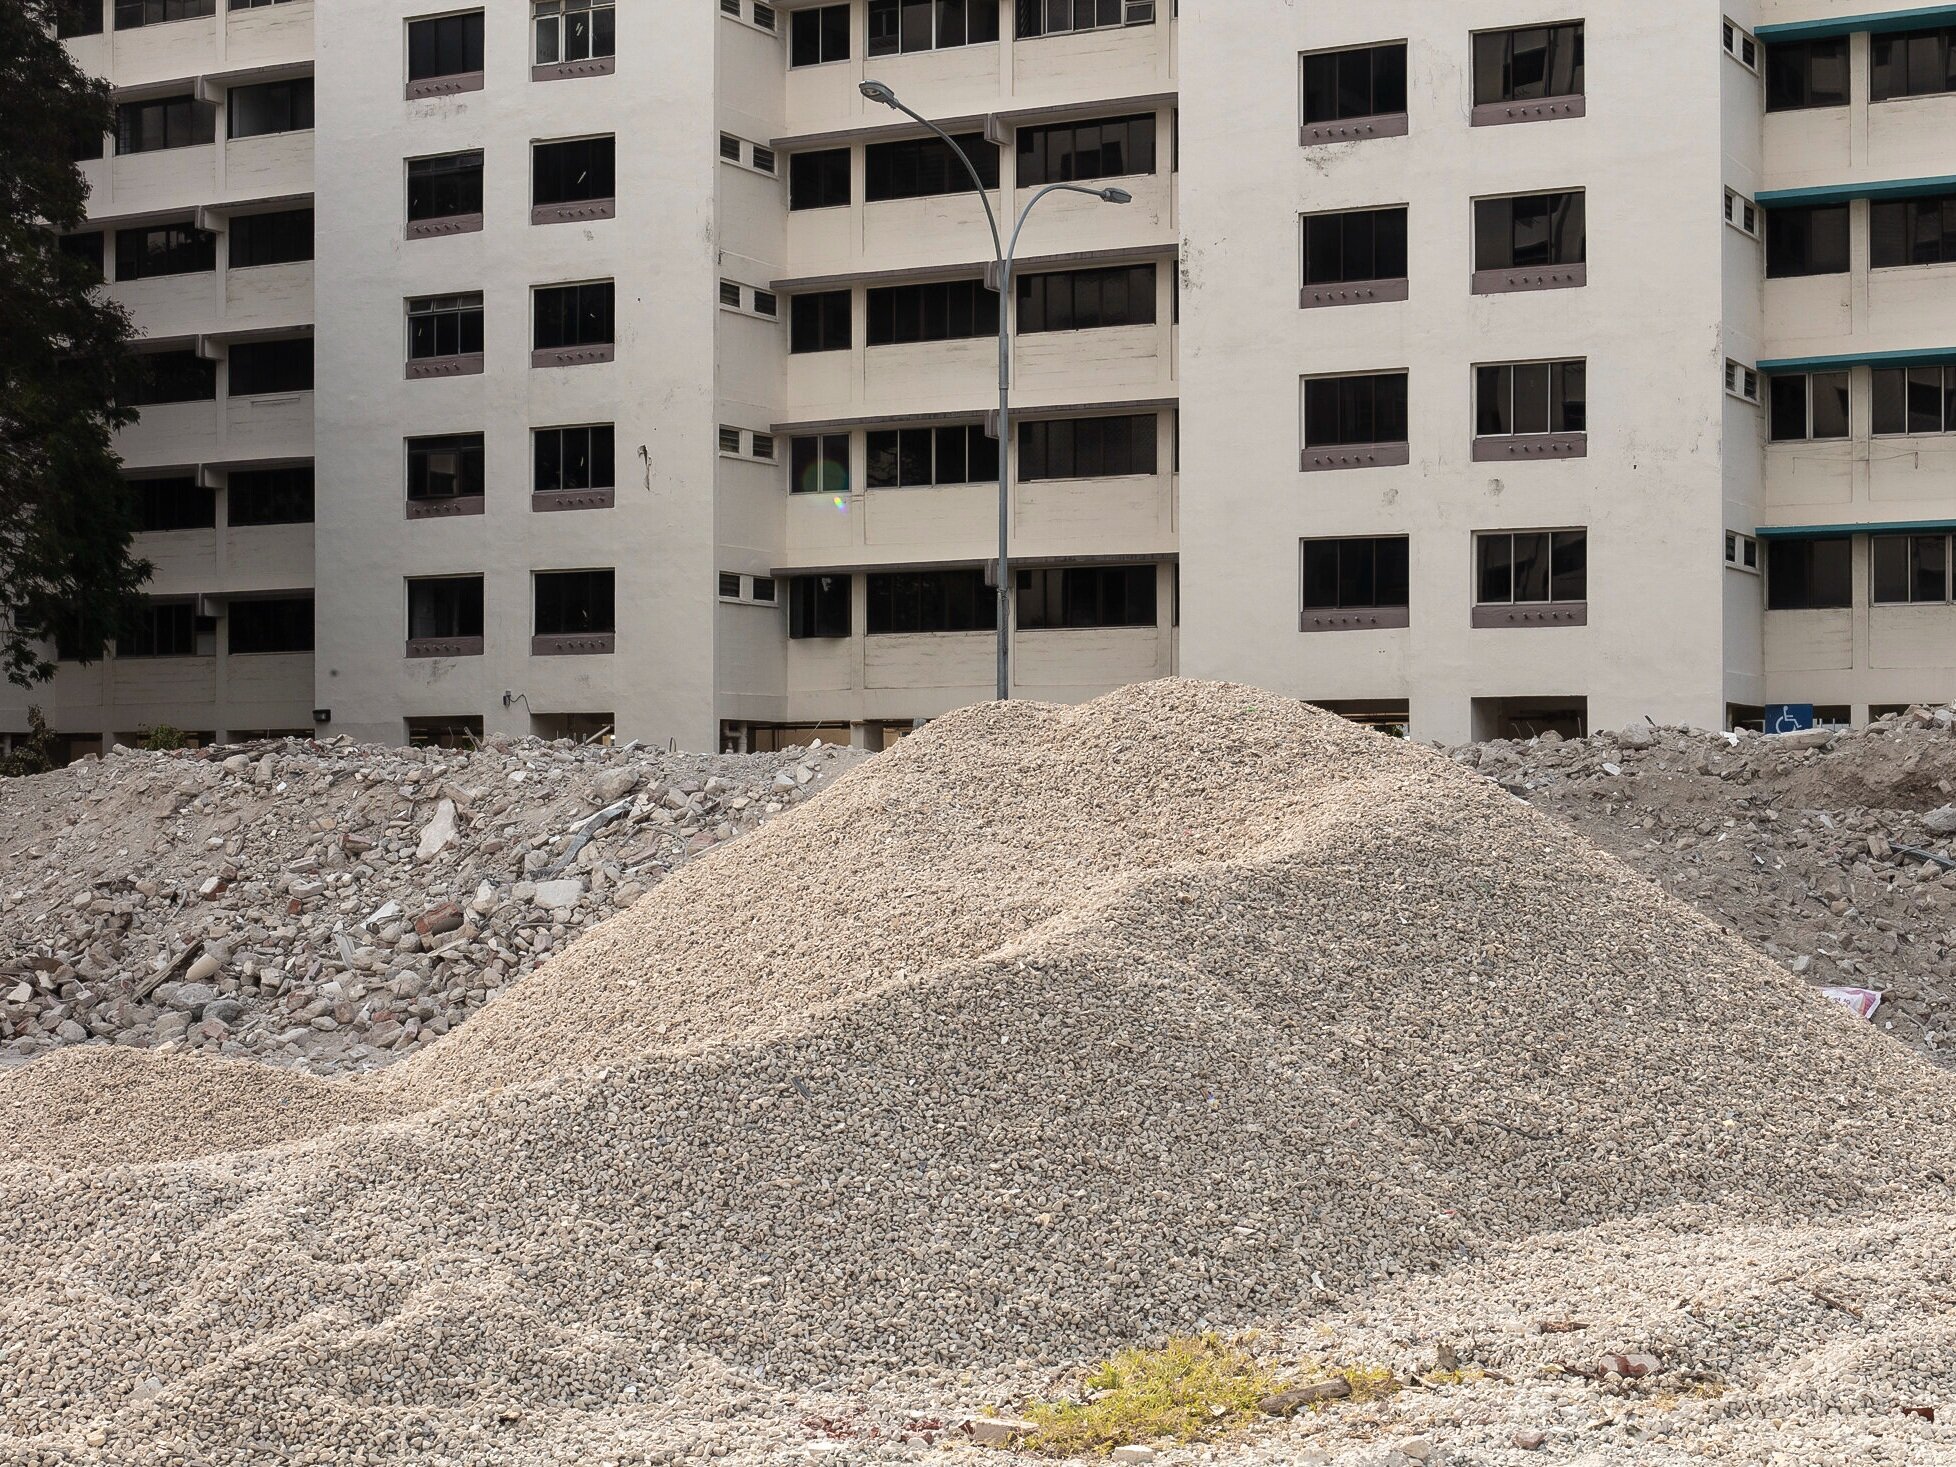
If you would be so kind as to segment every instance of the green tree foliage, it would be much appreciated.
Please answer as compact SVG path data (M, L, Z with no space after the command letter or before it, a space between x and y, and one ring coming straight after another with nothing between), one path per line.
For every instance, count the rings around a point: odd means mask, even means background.
M26 686L53 674L44 643L57 639L64 655L92 661L133 615L150 568L130 554L135 509L112 447L112 433L135 415L116 405L117 387L134 369L129 321L120 308L100 298L101 267L59 247L59 236L84 224L86 192L74 155L76 139L108 132L113 122L107 87L81 71L52 32L57 0L0 0L0 664L10 681Z

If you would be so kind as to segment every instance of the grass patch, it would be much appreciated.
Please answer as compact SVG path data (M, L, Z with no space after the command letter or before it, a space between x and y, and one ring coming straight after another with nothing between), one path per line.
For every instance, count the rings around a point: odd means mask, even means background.
M1212 1334L1174 1339L1157 1349L1128 1349L1099 1364L1085 1377L1083 1399L1032 1402L1021 1414L1041 1429L1026 1445L1053 1457L1103 1455L1122 1445L1162 1441L1187 1442L1221 1435L1261 1418L1259 1403L1297 1383L1338 1376L1351 1387L1351 1401L1375 1400L1396 1392L1400 1384L1388 1369L1324 1367L1291 1380L1256 1360L1243 1345Z

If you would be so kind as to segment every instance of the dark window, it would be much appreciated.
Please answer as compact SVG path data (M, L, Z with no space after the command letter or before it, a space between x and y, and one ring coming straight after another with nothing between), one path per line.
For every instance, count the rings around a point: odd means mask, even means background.
M540 572L535 575L535 634L541 636L615 632L614 599L614 571L606 570Z
M485 491L484 436L480 433L412 438L406 440L407 496L410 501L482 496Z
M1580 192L1557 193L1476 200L1475 207L1475 270L1482 271L1578 264L1586 261L1585 195Z
M997 591L985 583L984 571L974 568L933 571L870 573L867 578L867 633L871 635L980 631L997 629Z
M484 17L481 11L408 21L408 77L412 81L479 72L484 68Z
M753 290L752 308L755 313L763 316L774 317L778 315L778 299L774 293L757 289Z
M194 476L173 476L129 480L137 508L136 529L148 533L215 528L215 491L199 484Z
M1778 278L1843 273L1849 269L1849 208L1847 203L1769 210L1766 253L1768 278Z
M484 580L479 576L410 579L407 583L408 601L408 637L412 640L436 639L483 636L484 623Z
M197 655L196 617L194 603L186 601L164 603L148 602L139 614L136 626L131 635L117 640L117 657L122 658L186 657Z
M1873 372L1873 432L1878 435L1928 434L1956 432L1956 368L1932 367L1877 369Z
M1950 601L1950 537L1945 534L1931 535L1879 535L1872 537L1872 602L1876 604L1941 603Z
M867 202L972 192L972 180L965 166L943 140L935 137L869 145L865 150ZM999 181L999 156L997 147L976 133L953 136L961 152L970 160L987 188L997 188Z
M741 576L736 573L720 573L718 577L718 593L720 597L730 599L739 599L741 594Z
M789 197L791 211L846 206L851 202L851 152L846 148L794 153L789 159Z
M534 347L539 350L564 347L601 345L614 343L614 286L610 280L536 289L534 293Z
M751 157L752 165L757 171L773 174L776 170L776 156L773 150L758 144L753 144Z
M232 600L229 607L227 638L230 654L291 653L314 651L314 597L299 597Z
M872 489L977 483L997 480L999 468L997 440L987 436L981 424L958 424L935 427L873 430L867 434L866 485Z
M609 0L535 0L533 8L534 61L538 66L610 56L615 53L615 9Z
M533 149L533 204L544 205L613 198L615 194L614 169L615 145L613 136L605 136L536 144Z
M1770 380L1769 432L1772 441L1843 439L1849 436L1849 374L1845 371L1807 374L1775 375Z
M211 270L215 268L215 234L186 225L173 224L142 228L118 230L116 236L116 279L125 281Z
M266 8L273 5L291 3L291 0L228 0L228 9L235 10L258 8Z
M1804 42L1768 42L1766 46L1766 105L1768 112L1807 108L1846 105L1849 99L1848 37L1838 36Z
M103 33L103 0L58 0L55 11L56 33L58 38L66 39Z
M1934 197L1874 202L1871 207L1871 264L1877 268L1956 263L1956 194Z
M215 362L199 357L191 350L140 353L135 359L136 367L121 398L122 406L136 406L215 400Z
M1022 481L1146 475L1157 473L1157 417L1153 414L1028 421L1019 424L1019 476Z
M852 634L851 576L846 575L811 575L792 578L789 583L790 639L845 638Z
M847 349L852 345L852 293L847 290L799 294L791 298L790 327L792 353L811 353Z
M1584 26L1579 22L1477 34L1474 38L1474 101L1481 105L1580 95L1584 92Z
M1156 320L1156 266L1147 264L1022 276L1017 279L1018 329L1021 334L1154 324Z
M1362 444L1395 444L1408 442L1408 375L1404 372L1310 379L1305 382L1305 446L1310 448Z
M1767 561L1767 604L1769 610L1822 609L1846 608L1852 604L1851 538L1845 537L1769 541Z
M314 125L314 80L307 77L232 88L228 93L228 136L237 138L312 129Z
M416 360L479 353L483 350L483 308L481 294L472 294L410 299L407 304L409 331L409 357Z
M1491 604L1583 602L1586 598L1586 530L1505 532L1477 535L1477 604Z
M210 16L215 13L215 0L115 0L115 26L117 30L138 28L149 25Z
M412 221L482 213L483 204L483 173L482 154L478 151L407 161L407 218Z
M1121 26L1156 23L1157 0L1018 0L1016 34L1019 39Z
M1875 101L1956 91L1956 27L1896 34L1877 34L1872 37L1871 100Z
M1403 113L1407 107L1407 48L1403 42L1312 54L1303 58L1304 122L1308 124Z
M1409 605L1409 537L1388 537L1306 540L1302 548L1302 592L1304 610L1401 608Z
M229 266L235 269L314 259L314 210L303 209L233 217L229 229Z
M314 384L314 354L312 338L306 338L233 344L229 352L228 395L232 397L310 391Z
M1307 286L1330 285L1365 281L1405 279L1407 275L1407 208L1402 207L1308 216L1304 220L1304 260L1303 283Z
M70 160L76 162L100 159L104 156L106 134L88 126L70 136ZM120 116L118 112L118 128L120 125Z
M614 431L612 424L536 429L533 434L534 475L533 488L535 492L608 488L615 486Z
M996 293L985 288L983 281L975 278L893 287L873 287L868 290L866 343L871 346L995 336L999 328L999 299Z
M104 234L100 230L79 232L60 236L58 247L62 254L79 261L86 266L93 278L102 278L104 268Z
M846 434L794 437L790 445L790 492L840 495L849 493L849 440Z
M1156 169L1156 117L1151 113L1017 129L1017 187L1124 176L1153 174Z
M1022 630L1075 628L1152 627L1157 625L1157 570L1153 564L1021 570L1017 572L1016 624Z
M1493 365L1477 367L1477 437L1586 432L1586 363L1580 360Z
M308 523L314 521L314 467L309 465L229 472L226 489L227 521L231 527Z
M116 107L116 150L119 155L213 143L215 134L215 106L185 95L124 103Z
M850 59L850 6L845 3L795 11L791 18L790 65L800 67Z
M999 39L999 0L868 0L868 56L875 57L995 41Z

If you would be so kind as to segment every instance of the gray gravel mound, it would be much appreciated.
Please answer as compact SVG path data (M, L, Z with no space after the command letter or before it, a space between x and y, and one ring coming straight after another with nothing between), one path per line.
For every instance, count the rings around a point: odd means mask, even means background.
M992 1381L1168 1332L1300 1322L1331 1293L1406 1286L1540 1236L1611 1224L1688 1239L1728 1227L1846 1228L1947 1204L1956 1085L1555 823L1447 760L1242 687L1161 682L1075 708L991 706L948 717L738 842L695 859L446 1039L380 1073L308 1088L284 1132L271 1071L154 1054L117 1094L182 1137L146 1158L82 1103L122 1054L57 1053L0 1080L0 1211L30 1243L0 1263L0 1461L153 1460L158 1443L218 1464L302 1442L314 1461L693 1460L721 1449L773 1461L780 1433L747 1419L812 1390L938 1391L967 1370Z

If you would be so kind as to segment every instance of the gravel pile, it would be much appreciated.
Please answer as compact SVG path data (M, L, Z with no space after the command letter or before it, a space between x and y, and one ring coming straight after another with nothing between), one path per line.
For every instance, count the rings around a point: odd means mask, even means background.
M856 757L834 747L752 756L705 757L527 739L461 752L287 740L192 753L114 752L35 779L0 779L0 1068L58 1046L108 1043L169 1051L188 1048L328 1073L379 1066L438 1038L594 923L628 906L679 864L800 802Z
M1816 986L1868 989L1882 996L1874 1025L1947 1065L1956 1065L1956 708L1924 708L1884 718L1862 729L1809 731L1776 737L1641 726L1576 741L1544 739L1468 746L1451 755L1552 814Z
M1803 1277L1820 1239L1856 1256L1874 1228L1909 1229L1918 1244L1865 1323L1882 1345L1809 1351L1798 1390L1749 1375L1783 1317L1712 1312L1717 1338L1679 1336L1635 1388L1671 1396L1715 1384L1734 1431L1695 1443L1738 1462L1768 1415L1798 1461L1836 1460L1846 1432L1904 1444L1926 1426L1899 1403L1950 1391L1948 1166L1956 1151L1956 1083L1534 810L1447 759L1242 687L1170 682L1130 689L1077 710L1016 703L956 713L839 780L817 800L685 866L443 1040L378 1073L327 1081L193 1054L66 1048L0 1079L0 1209L16 1242L0 1263L0 1461L582 1463L892 1459L929 1450L955 1415L1025 1395L1097 1352L1170 1332L1257 1325L1387 1344L1368 1300L1431 1299L1431 1320L1478 1329L1616 1290L1631 1247L1640 1300L1688 1301L1707 1256L1774 1259ZM1394 1446L1405 1406L1290 1428L1355 1459L1481 1460L1483 1427ZM1649 1342L1628 1297L1622 1324L1583 1342L1584 1358ZM1558 1372L1555 1389L1596 1403L1632 1387Z

